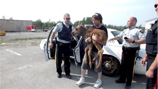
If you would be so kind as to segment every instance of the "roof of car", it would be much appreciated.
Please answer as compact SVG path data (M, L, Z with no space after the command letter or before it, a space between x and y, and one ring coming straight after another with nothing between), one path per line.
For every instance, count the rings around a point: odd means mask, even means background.
M109 31L119 31L119 30L108 28L106 29Z

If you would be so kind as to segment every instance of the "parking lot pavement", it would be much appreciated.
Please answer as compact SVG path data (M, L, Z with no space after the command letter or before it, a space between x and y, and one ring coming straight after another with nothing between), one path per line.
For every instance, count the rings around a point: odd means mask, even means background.
M57 78L55 60L50 60L46 62L44 58L44 56L43 52L39 47L39 46L20 46L15 47L9 46L0 46L0 88L3 89L93 89L93 86L95 82L97 79L97 74L92 70L88 71L88 74L85 79L86 79L86 84L83 85L79 87L78 86L74 84L79 80L81 71L80 70L80 66L75 66L75 65L72 61L71 66L71 71L72 79L67 79L64 74L64 72L62 73L63 75L64 76L60 79ZM102 89L124 89L125 84L116 84L115 81L120 76L110 77L106 76L102 76L103 85L99 88ZM146 77L142 75L136 75L134 76L133 85L132 83L131 89L145 89L146 81Z

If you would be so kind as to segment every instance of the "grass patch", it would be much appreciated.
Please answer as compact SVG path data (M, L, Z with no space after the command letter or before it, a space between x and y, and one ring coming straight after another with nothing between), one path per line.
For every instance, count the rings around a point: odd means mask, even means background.
M35 40L46 39L45 37L35 37L33 38L20 38L9 40L12 41L17 41L30 40Z
M45 37L35 37L33 38L20 38L8 40L0 40L0 44L5 43L10 43L16 41L22 41L31 40L35 40L48 39Z

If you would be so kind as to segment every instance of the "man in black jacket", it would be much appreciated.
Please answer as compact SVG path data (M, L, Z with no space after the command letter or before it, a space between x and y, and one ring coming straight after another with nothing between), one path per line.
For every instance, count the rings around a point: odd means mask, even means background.
M145 65L146 60L147 62L147 69L145 69L149 72L148 70L152 70L153 71L153 75L152 76L148 76L147 80L146 89L157 89L157 82L156 84L157 78L157 67L153 68L151 67L154 67L150 65L155 61L153 60L158 60L158 59L155 58L158 58L158 48L157 50L158 44L157 45L158 39L158 35L157 37L158 31L158 20L154 21L156 22L150 27L152 28L148 30L146 38L146 54L142 61L141 62L144 67ZM155 7L155 10L158 16L158 0L156 0L154 7Z

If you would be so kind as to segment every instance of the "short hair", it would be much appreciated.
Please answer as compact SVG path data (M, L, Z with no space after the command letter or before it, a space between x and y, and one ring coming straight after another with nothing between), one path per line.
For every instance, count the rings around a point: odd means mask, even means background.
M65 16L68 16L66 15L71 16L67 13L65 13L64 16L65 19Z
M137 18L136 17L132 17L134 21L136 21L137 24Z
M99 20L102 24L102 19L103 19L101 14L100 13L96 13L91 17L93 18L94 16L94 19Z

